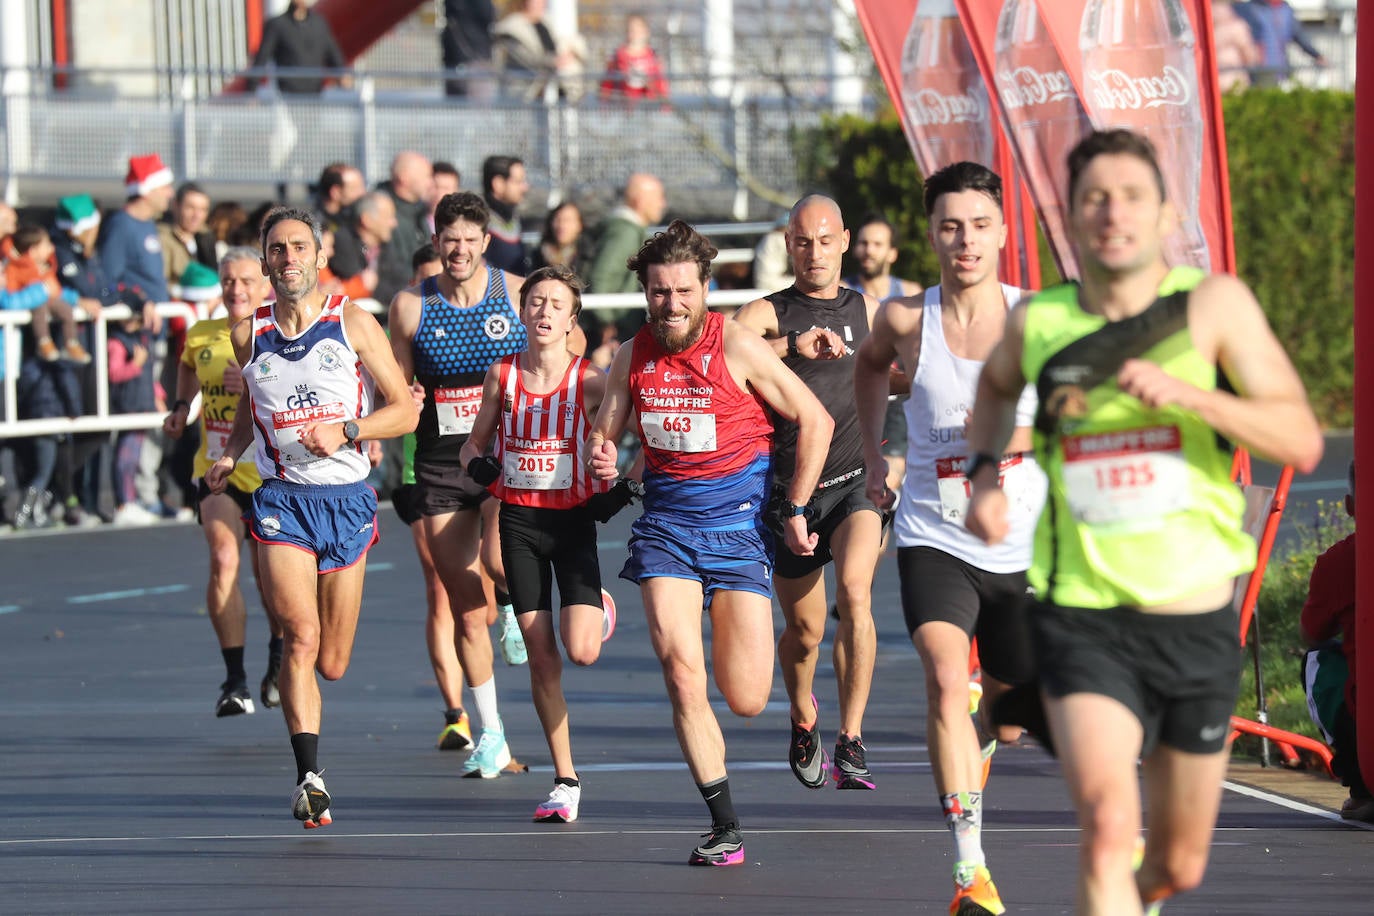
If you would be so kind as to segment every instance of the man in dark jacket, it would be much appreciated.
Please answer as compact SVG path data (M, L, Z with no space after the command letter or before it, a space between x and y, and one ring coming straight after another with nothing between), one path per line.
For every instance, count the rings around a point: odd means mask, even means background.
M255 70L273 66L287 69L294 68L343 69L347 64L326 19L310 10L313 0L291 0L289 10L265 23L261 42L253 63ZM296 94L318 94L325 83L324 77L311 75L285 75L277 78L276 82L280 92ZM338 78L339 84L345 87L351 86L351 78L345 74Z

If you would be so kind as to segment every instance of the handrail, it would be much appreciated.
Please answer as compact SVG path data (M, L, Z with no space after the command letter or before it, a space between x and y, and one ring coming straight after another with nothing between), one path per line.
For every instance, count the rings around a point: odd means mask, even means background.
M5 373L3 384L4 421L0 421L0 439L73 433L118 431L161 428L165 412L146 412L110 415L106 321L127 319L132 313L127 305L105 307L93 322L95 338L92 354L96 396L95 412L72 418L68 417L18 420L17 384L21 358L20 334L7 332L32 323L29 311L0 312L0 330L4 337ZM589 294L583 298L583 308L589 310L616 309L644 307L643 293L618 294ZM719 290L708 293L708 303L714 307L737 307L765 295L768 291L754 290ZM210 316L206 309L179 302L156 303L157 313L164 318L181 317L193 322ZM386 307L375 299L359 299L356 303L375 315L385 315ZM80 321L91 319L76 309Z

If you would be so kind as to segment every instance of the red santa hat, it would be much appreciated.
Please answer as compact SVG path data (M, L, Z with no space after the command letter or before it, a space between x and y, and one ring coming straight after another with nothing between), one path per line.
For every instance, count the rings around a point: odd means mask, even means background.
M129 197L141 197L158 188L172 184L174 180L171 170L165 166L157 153L130 157L128 174L126 176L126 192Z

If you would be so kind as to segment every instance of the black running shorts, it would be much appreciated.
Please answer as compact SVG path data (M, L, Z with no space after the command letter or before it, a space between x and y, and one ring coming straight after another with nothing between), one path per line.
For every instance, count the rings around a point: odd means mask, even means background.
M880 514L878 508L867 498L865 475L861 469L856 475L831 486L818 486L809 504L814 515L808 526L809 531L819 534L819 541L812 556L799 556L791 552L784 540L782 519L776 507L788 497L785 489L775 488L765 517L775 537L775 562L774 575L783 578L800 578L830 563L833 558L830 541L838 525L852 514L864 510Z
M516 614L536 610L552 610L552 584L556 577L561 608L578 604L600 607L602 603L596 524L585 505L570 509L533 508L506 503L502 505L499 517L500 542L508 589Z
M230 497L240 510L240 516L246 520L251 508L251 493L242 491L232 484L228 484L222 495ZM197 491L196 504L194 508L197 524L203 524L201 516L201 502L212 495L208 485L202 477L195 480ZM246 523L244 529L244 540L251 540L251 534Z
M1209 754L1224 748L1238 692L1242 660L1236 614L1229 605L1217 611L1195 614L1146 614L1132 608L1080 609L1036 602L1032 611L1032 627L1042 689L1052 698L1077 693L1093 693L1114 698L1130 709L1145 729L1142 754L1149 754L1158 743L1188 753Z
M487 489L476 483L466 471L453 463L439 462L435 463L423 462L417 459L414 464L415 483L410 495L408 509L416 518L449 514L478 508L490 495Z
M898 548L898 567L903 614L910 634L925 623L941 621L955 625L977 640L980 667L992 678L1010 685L1025 683L1033 678L1035 669L1031 638L1027 617L1029 600L1025 573L994 573L985 571L934 547L918 546Z

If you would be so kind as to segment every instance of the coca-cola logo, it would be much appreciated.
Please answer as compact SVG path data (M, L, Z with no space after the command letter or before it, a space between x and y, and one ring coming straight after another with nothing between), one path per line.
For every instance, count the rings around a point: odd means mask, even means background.
M982 94L974 91L956 95L947 95L933 89L923 89L913 93L905 93L911 119L918 125L941 125L960 122L981 122L986 120L986 105Z
M1068 75L1061 70L1045 74L1029 66L1022 66L1012 70L999 70L996 75L999 97L1005 108L1012 110L1034 105L1041 105L1075 98L1074 88Z
M1185 106L1192 101L1192 88L1182 72L1171 66L1165 66L1160 74L1149 76L1133 76L1120 69L1094 71L1088 70L1085 74L1090 84L1090 95L1097 110L1138 110L1166 105Z

